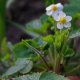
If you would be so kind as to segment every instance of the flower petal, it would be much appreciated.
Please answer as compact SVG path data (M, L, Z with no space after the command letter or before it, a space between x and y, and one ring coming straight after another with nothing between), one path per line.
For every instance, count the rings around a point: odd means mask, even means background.
M64 12L60 11L55 11L52 15L54 19L54 20L59 21L61 17L65 17L66 15Z
M56 4L56 5L58 8L58 10L62 10L63 9L63 5L60 3Z
M63 29L63 24L57 23L57 28L59 29Z
M53 5L54 7L54 4L51 5L46 8L46 11L50 11L52 8Z
M47 10L46 15L51 16L53 12L54 11L48 11Z
M65 17L67 15L62 11L58 11L59 13L59 17Z
M70 22L66 22L68 23L64 24L65 29L66 28L70 28L71 27L71 23Z
M72 20L72 17L70 16L66 16L66 21L68 22Z
M53 20L59 21L60 18L59 17L58 13L54 12L52 15L52 17L55 19Z

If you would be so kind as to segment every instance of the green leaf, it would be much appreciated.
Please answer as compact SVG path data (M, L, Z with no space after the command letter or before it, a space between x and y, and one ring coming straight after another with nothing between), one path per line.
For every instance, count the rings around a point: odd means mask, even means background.
M54 39L53 35L49 35L45 37L43 37L43 40L47 42L48 43L53 43Z
M37 48L44 49L44 48L47 44L47 42L43 41L42 37L34 39L37 44L38 44Z
M15 65L17 66L18 64L18 66L25 65L25 66L21 71L20 69L20 73L24 74L29 72L32 68L33 66L33 62L29 60L28 60L25 58L20 58L16 61Z
M41 73L34 73L30 75L24 75L20 77L16 78L16 80L39 80L39 79L41 75Z
M69 0L69 4L65 4L64 9L65 12L69 15L73 16L77 13L80 13L80 0L75 0L77 1L73 0Z
M40 20L35 20L31 22L26 25L26 28L28 29L26 29L29 34L35 37L37 37L41 35L37 33L42 33L40 31L41 27L41 23Z
M23 41L18 43L13 46L13 50L15 54L15 57L18 58L26 58L24 57L29 58L33 61L36 61L40 59L40 57L35 53L35 49L34 52L32 48L33 47L35 48L38 49L42 50L45 46L47 44L44 40L43 42L41 38L35 38L37 39L27 40L23 40ZM28 47L30 46L28 46L24 43L27 43L32 46L32 47Z
M65 76L58 75L54 73L50 72L46 72L42 74L39 80L70 80L64 77Z
M8 9L10 7L11 3L15 2L13 1L15 0L8 0L6 6Z
M46 6L48 6L54 3L56 1L54 0L42 0L44 1Z
M33 62L31 61L29 61L27 65L26 64L25 68L20 71L20 73L24 74L30 72L30 70L31 70L33 66Z
M16 67L17 65L21 65L28 64L30 60L29 60L26 58L18 58L16 62L15 63Z
M4 38L1 43L1 52L0 57L2 58L0 58L2 61L6 61L6 60L10 59L11 56L10 51L8 47L8 44L6 38Z
M70 39L75 38L80 36L80 31L79 30L77 31L71 32L69 38Z
M22 74L27 73L32 69L33 65L33 62L25 58L22 58L18 59L15 63L15 65L8 69L4 75L3 74L4 78L6 76L12 75L21 71L21 73L24 73ZM25 70L25 71L24 72L24 70Z
M13 46L13 50L15 54L16 58L22 58L26 57L29 58L30 57L36 55L33 53L35 52L31 51L31 49L25 46L24 43L25 42L22 42L18 43ZM36 43L32 42L33 41L28 41L28 42L35 46L37 46ZM26 41L26 42L27 42L27 41ZM33 54L34 54L34 55L33 55Z
M31 49L33 51L38 55L42 53L39 51L31 45L28 43L24 41L23 41L27 47Z
M71 49L68 47L66 47L63 53L63 56L66 57L71 57L75 54L74 53L73 49Z
M75 31L80 30L80 23L79 25L80 19L80 13L77 14L76 13L73 17L72 22L72 29L71 27L72 31Z
M20 43L18 43L13 46L13 50L17 58L18 57L23 57L28 55L25 54L29 54L27 52L27 49L21 41Z
M47 34L47 31L51 24L50 23L49 17L45 15L42 16L38 19L30 22L27 24L26 25L26 29L27 33L34 37L39 37L44 35Z
M7 72L2 76L4 77L12 75L18 72L26 66L24 65L16 65L18 66L14 66L8 69Z

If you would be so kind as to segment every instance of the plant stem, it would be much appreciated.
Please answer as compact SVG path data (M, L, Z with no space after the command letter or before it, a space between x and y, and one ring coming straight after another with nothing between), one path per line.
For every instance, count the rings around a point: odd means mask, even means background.
M5 36L5 18L6 8L6 4L7 0L0 0L0 44L2 40Z
M59 73L60 69L60 57L59 52L58 54L55 47L54 50L54 71L57 73Z
M31 46L31 45L24 41L24 43L25 43L27 47L31 48L34 52L38 54L45 65L48 70L49 70L49 66L45 59L44 58L41 54L43 53L39 51L35 48Z
M68 41L69 33L68 33L66 38L64 40L61 52L60 51L61 55L61 64L65 65L64 64L64 59L63 52L66 46Z
M49 54L51 62L53 69L54 71L54 60L53 55L51 47L52 49L51 45L49 49Z
M60 73L60 66L61 62L60 64L61 60L59 53L57 53L55 61L54 71L58 74Z

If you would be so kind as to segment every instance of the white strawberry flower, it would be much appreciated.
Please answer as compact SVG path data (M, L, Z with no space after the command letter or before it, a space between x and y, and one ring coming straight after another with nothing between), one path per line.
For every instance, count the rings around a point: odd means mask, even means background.
M56 21L58 21L57 26L58 29L63 29L63 27L68 28L72 27L71 26L71 23L69 22L73 19L72 18L71 16L66 16L65 14L61 15L61 13L58 17L57 19L56 17Z
M66 14L62 11L56 11L53 15L52 13L52 17L53 17L55 21L59 21L59 20L61 16L66 16Z
M56 14L56 12L63 10L63 5L60 3L56 3L58 4L53 4L47 7L46 10L46 14L49 16L53 15L51 14Z

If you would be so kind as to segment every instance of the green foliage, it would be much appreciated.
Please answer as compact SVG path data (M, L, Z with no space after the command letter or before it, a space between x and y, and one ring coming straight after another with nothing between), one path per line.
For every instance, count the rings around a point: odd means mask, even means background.
M30 70L31 70L33 66L33 62L31 61L29 61L27 65L28 66L24 66L26 67L19 72L23 74L30 72Z
M8 60L10 57L10 50L9 50L6 38L5 37L2 41L1 46L1 57L4 57L0 60L4 61Z
M29 54L27 54L31 51L27 51L27 50L26 46L22 43L24 42L20 42L20 43L14 45L13 49L16 57L24 57L28 55L29 57Z
M49 72L45 72L43 73L34 73L30 75L24 75L18 78L15 79L17 80L70 80L60 75L54 74L56 73Z
M55 2L55 0L44 0L46 6L50 6L49 5Z
M80 31L78 30L79 31L75 31L70 34L69 39L75 38L80 36Z
M35 53L35 50L33 50L33 47L37 49L37 48L40 49L44 49L47 43L43 41L42 40L37 38L38 39L27 40L23 40L23 41L18 43L13 46L13 50L15 54L15 57L18 58L25 58L25 57L30 59L34 61L39 60L39 58L40 58L38 54ZM31 47L27 46L27 42L30 46L31 44Z
M47 35L47 31L48 29L52 24L51 20L52 22L51 18L49 18L45 15L44 14L41 18L30 22L26 25L26 29L27 33L34 37L37 37Z
M6 38L4 38L1 43L0 52L0 63L3 68L3 69L0 70L0 72L1 76L3 72L12 65L13 65L15 59L14 56L12 48L13 45L9 42L8 43Z
M0 0L0 44L2 40L5 35L5 18L6 8L6 4L7 0Z
M40 78L40 80L69 80L63 76L55 74L55 73L50 72L46 72L42 74Z
M33 53L34 54L35 53L30 50L32 49L28 49L24 44L24 42L20 42L20 43L15 44L13 48L13 50L15 54L15 55L17 58L22 57L29 57L33 56L34 57ZM38 46L36 42L35 44L35 41L32 41L30 40L25 42L30 42L32 44L30 45Z
M14 66L8 69L8 70L3 76L3 77L6 76L4 77L12 75L19 72L23 74L26 73L27 73L32 69L33 65L32 61L29 60L25 58L20 59L22 58L19 59L16 61Z
M4 65L6 67L10 66L11 64L14 64L12 63L15 60L13 59L14 58L13 50L12 50L12 46L14 46L10 42L7 42L7 39L6 38L3 39L1 43L1 51L0 51L1 53L0 53L0 61L2 61ZM12 62L11 62L12 61Z
M80 17L80 13L78 13L73 16L72 25L72 30L77 32L77 30L80 30L80 24L79 26Z
M54 41L54 36L53 35L49 35L45 37L43 37L43 40L47 42L48 43L53 43Z
M24 75L17 78L15 79L18 80L39 80L41 74L39 73L34 73L30 75Z
M80 13L79 13L75 15L74 15L72 23L72 30L71 30L69 38L72 39L80 36L80 27L79 23L80 19Z
M64 49L63 56L66 57L72 57L74 54L74 52L72 48L71 50L68 46Z
M7 8L9 8L11 4L11 2L12 4L14 0L7 0L6 7Z
M65 12L69 15L73 16L77 14L78 13L80 13L80 6L79 8L80 4L79 5L80 1L80 0L75 0L77 1L71 0L69 0L69 4L65 4L64 9Z

